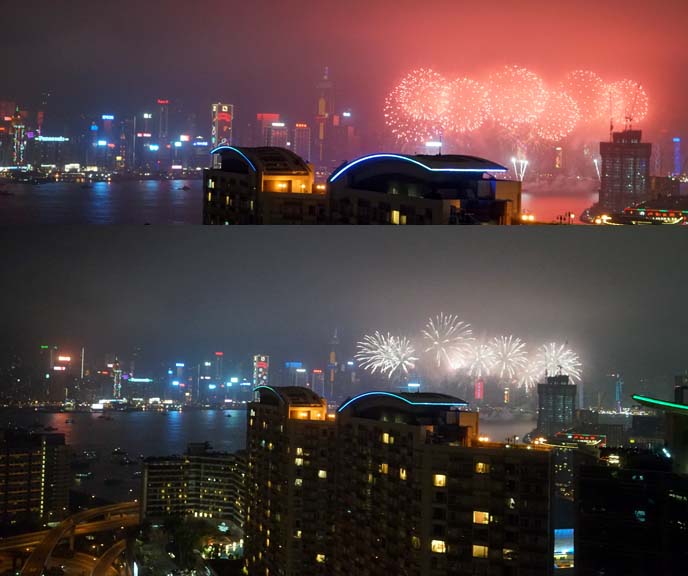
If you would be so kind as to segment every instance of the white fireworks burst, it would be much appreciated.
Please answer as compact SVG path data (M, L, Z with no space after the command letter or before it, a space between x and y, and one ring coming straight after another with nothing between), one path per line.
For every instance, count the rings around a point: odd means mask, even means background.
M492 372L496 363L496 357L491 346L481 343L471 345L465 360L465 367L468 374L473 378L480 379L489 376Z
M436 363L439 368L444 363L453 367L455 363L455 357L462 354L472 339L472 330L470 324L459 320L458 316L441 314L434 318L430 318L422 334L426 342L425 352L434 354Z
M550 375L559 374L568 375L571 381L574 382L581 380L582 370L582 365L577 354L564 344L550 343L541 346L538 350L535 360L534 365L542 377L546 373Z
M508 336L501 336L493 338L490 343L495 357L495 365L494 370L501 380L505 378L513 380L517 373L524 369L527 363L527 356L525 348L525 343L516 337L510 335Z
M408 374L410 370L414 369L417 359L414 355L415 350L409 339L405 337L397 337L390 334L382 334L376 331L373 335L367 335L357 345L357 352L355 357L359 362L361 367L373 374L379 372L391 378L398 373Z
M540 378L544 377L544 372L541 373L537 363L530 363L521 370L518 377L518 384L519 388L524 388L528 393L536 387Z

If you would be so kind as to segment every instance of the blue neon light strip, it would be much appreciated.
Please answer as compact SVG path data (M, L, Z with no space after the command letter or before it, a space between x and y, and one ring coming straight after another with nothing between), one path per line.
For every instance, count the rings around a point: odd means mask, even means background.
M330 178L330 182L334 182L348 170L361 163L378 159L393 159L400 160L415 164L430 172L449 173L485 173L489 172L504 173L509 170L505 168L484 169L452 168L432 168L415 159L395 154L377 154L361 158L345 166Z
M418 406L467 406L467 402L417 402L411 401L399 395L388 392L367 392L355 397L348 401L338 409L338 412L342 412L346 407L359 400L368 396L386 396L401 400L409 405Z
M253 389L254 393L258 392L262 389L265 389L273 393L278 397L280 401L284 401L280 394L278 394L276 390L273 388L269 386L262 385Z
M633 400L643 403L650 404L654 406L664 407L684 411L688 411L688 405L679 404L665 401L649 397L638 395L632 395Z
M250 166L254 172L257 172L257 169L247 156L242 152L238 149L230 146L220 146L211 151L211 155L215 154L222 150L229 150L234 152L240 155Z

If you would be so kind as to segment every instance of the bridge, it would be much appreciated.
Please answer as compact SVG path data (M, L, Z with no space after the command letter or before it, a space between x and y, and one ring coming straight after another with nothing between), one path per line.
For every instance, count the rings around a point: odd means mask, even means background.
M41 576L46 568L50 566L52 553L58 544L65 538L70 538L70 548L73 549L75 536L139 525L139 511L140 505L136 502L128 502L91 509L77 513L65 519L56 526L50 530L21 535L16 537L0 540L0 551L21 550L33 550L21 570L21 576ZM89 572L91 576L107 576L109 568L126 547L126 541L120 541L103 554ZM95 520L100 517L104 519Z

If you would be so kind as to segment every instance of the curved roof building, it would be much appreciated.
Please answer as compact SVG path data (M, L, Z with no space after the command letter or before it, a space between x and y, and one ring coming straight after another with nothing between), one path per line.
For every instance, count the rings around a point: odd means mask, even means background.
M453 224L484 223L509 224L519 219L521 208L521 182L497 180L495 175L508 173L508 169L500 164L481 158L458 155L427 155L373 154L345 164L334 171L329 180L331 222L343 224Z
M327 222L327 200L325 192L314 185L314 173L311 166L290 150L275 147L243 148L228 146L220 146L212 151L212 167L204 172L203 224L231 225L236 224L321 224Z

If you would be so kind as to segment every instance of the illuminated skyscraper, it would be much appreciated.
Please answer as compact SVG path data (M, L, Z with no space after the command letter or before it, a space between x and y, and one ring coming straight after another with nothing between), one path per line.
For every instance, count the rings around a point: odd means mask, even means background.
M157 103L159 107L159 128L158 135L159 143L162 144L169 138L169 109L170 101L167 99L158 99Z
M560 374L552 377L548 377L546 383L538 384L538 433L544 436L550 436L560 431L570 429L573 425L576 402L576 385L569 382L569 376Z
M272 147L287 148L288 140L288 128L284 122L274 122L265 127L263 133L264 137L263 146Z
M116 358L112 368L113 382L113 398L118 399L122 398L121 397L122 386L121 382L122 374L122 370L118 359Z
M673 138L674 148L674 167L673 174L676 176L680 176L682 172L682 167L681 144L681 139L680 137Z
M255 355L253 359L253 382L255 387L263 385L268 385L269 381L269 355Z
M292 148L295 153L307 162L311 162L311 140L312 136L310 127L305 123L297 123L294 129L293 144Z
M258 113L256 116L256 121L251 131L251 142L249 143L251 147L256 147L265 146L267 128L276 122L280 122L280 114L276 113Z
M316 87L318 96L317 101L317 114L316 116L317 130L316 142L317 146L316 159L319 164L326 162L325 145L325 141L327 136L328 120L334 113L335 100L334 95L334 83L330 80L329 73L329 67L326 67L322 78Z
M338 333L337 329L335 329L331 343L331 350L329 355L328 372L328 390L327 392L329 400L334 398L334 388L337 370L337 349L339 344Z
M211 144L213 148L219 146L232 144L232 135L234 111L234 106L231 104L218 103L212 104L211 111L212 118L211 139Z
M601 142L600 147L600 153L602 158L601 185L599 202L601 210L615 213L619 213L633 204L647 199L650 187L650 158L652 151L652 144L641 142L642 132L638 130L625 130L627 131L614 133L612 142Z

